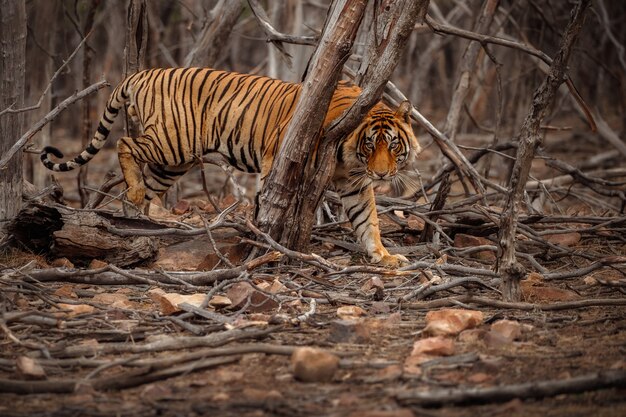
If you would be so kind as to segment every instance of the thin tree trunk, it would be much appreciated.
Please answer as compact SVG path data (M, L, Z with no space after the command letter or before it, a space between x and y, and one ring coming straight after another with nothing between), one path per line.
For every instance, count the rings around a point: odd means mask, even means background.
M0 0L0 62L0 112L10 107L17 109L21 108L23 104L25 73L26 17L25 4L24 0ZM21 207L23 180L22 168L23 154L18 152L0 172L0 236L4 234L3 230L7 222L17 215ZM19 139L22 122L22 114L7 112L0 116L0 155L4 154Z
M136 72L145 67L145 54L148 36L147 5L145 0L130 0L127 11L127 23L124 56L125 61L123 74L124 78ZM139 136L139 128L126 114L126 127L129 136L134 137Z
M443 132L447 136L454 141L457 131L462 108L469 90L471 75L476 65L476 63L481 46L479 42L471 41L464 52L455 88ZM486 33L490 26L499 3L499 0L485 0L479 16L476 21L474 28L474 32L481 33Z
M82 123L81 136L84 147L90 142L92 132L91 107L91 98L89 97L81 102L82 116ZM83 68L82 89L87 88L91 83L91 66L93 51L87 42L83 51ZM79 175L77 179L78 183L78 190L81 202L81 207L85 207L88 201L89 195L86 189L88 170L88 165L84 165L80 167ZM93 28L96 11L100 4L100 0L92 0L86 17L81 37L85 37Z
M585 13L592 0L581 0L574 9L562 39L560 48L550 67L550 71L545 81L534 93L531 107L520 131L518 151L509 182L509 191L501 221L498 242L498 258L496 268L502 275L502 283L501 288L503 299L507 301L517 301L521 298L520 281L524 273L523 267L517 262L515 252L515 239L519 210L535 151L542 141L540 130L540 125L552 105L556 93L559 87L565 80L568 61L574 45L578 39L584 20Z

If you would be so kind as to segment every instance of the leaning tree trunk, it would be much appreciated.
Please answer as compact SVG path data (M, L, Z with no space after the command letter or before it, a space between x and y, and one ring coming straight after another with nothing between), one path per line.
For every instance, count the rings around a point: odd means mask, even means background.
M9 108L18 109L23 105L25 65L26 19L25 4L24 0L0 0L0 86L0 121L0 155L5 154L19 138L20 134L22 118L22 114L4 110ZM2 235L5 224L15 216L21 208L22 192L22 154L18 152L0 172L0 235Z
M501 288L503 299L507 301L518 301L521 297L520 280L523 275L523 267L516 261L515 246L515 236L517 227L518 213L536 148L541 144L540 124L553 103L555 95L560 85L565 81L568 61L574 45L578 38L584 21L584 15L590 4L591 0L581 0L574 9L562 39L560 48L552 63L549 73L545 81L535 92L530 110L522 126L519 136L519 145L514 165L509 182L509 192L502 217L498 239L498 261L496 266L502 277L502 283Z
M319 133L334 91L341 74L341 69L349 56L357 31L365 10L366 0L335 0L331 5L325 24L322 37L312 57L299 99L270 173L266 179L258 201L259 206L257 220L261 229L288 247L300 249L298 233L310 233L314 211L299 217L296 213L298 190L302 189L305 170L319 137Z
M309 242L314 220L314 213L333 174L339 140L356 127L382 94L385 85L399 61L401 53L417 19L425 15L429 0L388 0L377 4L376 19L369 42L368 62L360 68L356 81L364 90L350 109L326 133L324 138L319 138L320 128L333 91L363 15L366 4L362 1L340 1L332 4L321 40L312 58L300 98L271 171L260 194L257 221L262 228L285 246L299 250L305 250ZM309 157L314 148L319 149L315 167Z

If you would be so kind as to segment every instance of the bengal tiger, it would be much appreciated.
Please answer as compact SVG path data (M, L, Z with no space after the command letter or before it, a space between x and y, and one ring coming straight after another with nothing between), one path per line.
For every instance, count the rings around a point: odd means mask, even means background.
M69 171L88 163L104 145L116 116L124 105L128 103L128 112L144 130L138 138L122 137L117 143L119 162L127 185L126 198L140 209L147 209L149 202L156 196L160 196L202 156L211 153L221 154L231 165L239 170L267 175L294 111L302 85L260 76L202 68L170 68L145 70L129 76L118 85L111 94L92 141L79 155L67 162L57 163L50 160L50 154L63 159L63 154L55 147L44 147L40 160L49 169L55 171ZM400 181L398 171L409 163L420 149L410 123L411 104L404 102L394 111L382 103L377 103L356 130L343 139L339 146L333 182L358 239L374 263L395 267L408 262L404 256L390 254L382 244L372 185L382 181ZM325 127L352 104L362 90L345 82L340 82L333 96L324 123Z

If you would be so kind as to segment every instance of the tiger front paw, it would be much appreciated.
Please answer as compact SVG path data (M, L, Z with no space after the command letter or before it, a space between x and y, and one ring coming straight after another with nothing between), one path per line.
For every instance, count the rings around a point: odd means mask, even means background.
M391 268L396 268L404 266L409 264L408 259L402 255L396 254L397 255L385 254L381 256L373 256L371 260L373 263L377 263L381 266Z

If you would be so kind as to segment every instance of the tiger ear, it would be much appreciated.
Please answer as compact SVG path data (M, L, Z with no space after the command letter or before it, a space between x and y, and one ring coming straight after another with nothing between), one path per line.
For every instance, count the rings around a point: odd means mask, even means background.
M395 114L396 117L401 119L402 120L406 123L410 123L410 117L412 109L412 105L411 104L408 100L403 100L405 101L401 102L396 111Z

